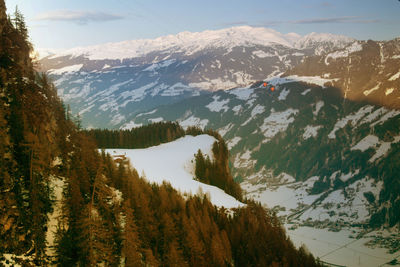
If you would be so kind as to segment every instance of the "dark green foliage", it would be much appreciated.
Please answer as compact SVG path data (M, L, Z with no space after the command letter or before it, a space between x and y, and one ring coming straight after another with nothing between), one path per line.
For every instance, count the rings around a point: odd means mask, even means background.
M375 201L375 197L373 193L369 191L368 192L364 192L364 194L363 194L365 198L366 198L369 203L373 204Z
M242 199L242 192L240 186L234 181L229 169L228 162L228 151L225 142L221 139L218 141L214 142L212 150L214 156L214 160L212 160L207 156L205 158L200 149L195 156L195 173L196 179L204 183L216 186L222 189L227 193L231 195L240 200Z
M145 126L138 127L130 130L119 130L97 129L83 131L89 136L95 140L99 148L125 148L129 149L136 148L144 148L157 145L175 140L185 135L185 132L179 124L175 122L158 122L160 123L155 123Z

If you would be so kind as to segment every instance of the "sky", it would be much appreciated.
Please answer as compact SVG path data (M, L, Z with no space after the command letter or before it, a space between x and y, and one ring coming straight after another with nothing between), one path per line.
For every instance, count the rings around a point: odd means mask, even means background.
M197 32L208 30L214 30L244 25L271 28L282 33L294 32L303 35L313 32L340 34L349 36L361 40L389 40L400 36L400 0L333 0L329 1L313 0L245 0L111 0L6 0L7 12L11 15L17 6L24 16L29 29L31 41L35 48L45 49L60 49L137 39L151 39L184 31Z

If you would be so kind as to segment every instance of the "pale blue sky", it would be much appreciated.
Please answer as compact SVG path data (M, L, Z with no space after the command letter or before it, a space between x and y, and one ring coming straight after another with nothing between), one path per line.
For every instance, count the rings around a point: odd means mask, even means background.
M195 0L68 0L6 0L8 13L12 13L17 5L25 16L30 32L31 40L36 48L67 48L136 39L151 38L187 31L199 31L220 29L234 26L245 25L267 27L274 29L282 33L295 32L302 35L312 32L326 32L345 35L363 40L369 39L380 40L386 40L400 37L400 0L332 0L328 1L312 0L303 1L295 0Z

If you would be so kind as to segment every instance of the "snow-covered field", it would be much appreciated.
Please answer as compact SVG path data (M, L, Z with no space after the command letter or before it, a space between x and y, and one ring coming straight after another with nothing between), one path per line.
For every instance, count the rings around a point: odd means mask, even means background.
M196 194L200 192L207 194L214 205L227 208L241 207L245 205L233 197L227 194L222 190L216 187L202 183L193 179L194 175L194 156L199 149L205 154L209 155L212 158L211 148L216 139L208 135L200 135L195 137L191 136L186 136L175 141L144 149L107 149L106 152L112 155L125 155L136 169L140 175L144 175L148 181L160 184L164 181L169 182L174 188L183 193Z

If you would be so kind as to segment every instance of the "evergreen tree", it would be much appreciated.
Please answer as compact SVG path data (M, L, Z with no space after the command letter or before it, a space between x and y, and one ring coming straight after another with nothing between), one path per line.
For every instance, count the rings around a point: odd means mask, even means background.
M125 266L130 267L143 266L142 255L140 251L140 241L137 226L134 219L133 209L130 206L129 202L125 201L123 210L125 215L125 222L123 243L122 252L123 257L125 260Z

